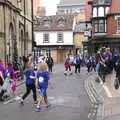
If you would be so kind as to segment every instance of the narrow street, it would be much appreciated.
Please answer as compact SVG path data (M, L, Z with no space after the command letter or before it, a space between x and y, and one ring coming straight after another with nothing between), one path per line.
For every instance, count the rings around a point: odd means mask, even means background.
M48 97L49 101L52 105L52 107L50 109L39 112L35 112L32 103L33 103L32 98L32 94L25 100L25 104L24 106L20 108L19 101L14 101L6 103L7 102L1 103L0 104L0 119L3 120L47 120L88 120L88 116L90 108L90 102L84 87L84 80L88 77L86 68L81 68L81 73L79 74L80 73L75 74L73 71L73 75L69 76L68 77L64 76L64 66L59 64L60 65L55 65L53 69L53 74L51 74L51 79L53 87L52 90L50 87L48 90ZM24 90L25 89L24 85L21 85L18 89L16 95L16 96L21 94ZM74 67L73 70L74 72Z

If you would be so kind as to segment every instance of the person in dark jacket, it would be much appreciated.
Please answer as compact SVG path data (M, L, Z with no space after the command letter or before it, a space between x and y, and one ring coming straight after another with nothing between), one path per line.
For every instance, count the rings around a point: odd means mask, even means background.
M47 59L46 64L47 62L49 72L52 72L52 70L54 63L53 59L50 55Z
M80 74L80 71L82 60L79 55L77 55L74 60L75 69L75 73L79 72Z
M27 62L27 67L24 73L26 81L25 80L26 87L26 91L24 95L22 96L20 104L21 103L23 106L24 102L23 102L26 97L30 94L30 93L32 89L33 94L34 104L37 104L37 100L36 89L35 80L36 78L35 73L33 67L33 65L28 63Z

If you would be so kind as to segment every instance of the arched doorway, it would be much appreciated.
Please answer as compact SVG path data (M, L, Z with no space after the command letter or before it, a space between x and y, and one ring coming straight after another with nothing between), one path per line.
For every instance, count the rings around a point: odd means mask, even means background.
M8 58L7 56L7 62L13 62L13 59L14 61L17 57L17 44L16 39L15 30L12 23L10 23L9 30L9 38L7 42L7 54Z
M7 62L11 62L13 57L13 42L14 30L13 25L14 24L10 23L9 30L9 39L7 41Z

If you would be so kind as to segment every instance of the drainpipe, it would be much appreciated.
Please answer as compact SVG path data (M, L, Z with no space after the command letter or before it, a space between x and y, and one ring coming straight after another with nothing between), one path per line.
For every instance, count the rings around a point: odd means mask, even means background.
M6 30L6 25L5 20L6 22L5 11L5 5L3 5L4 18L4 58L5 62L4 60L5 64L5 68L6 66L6 33L5 28Z
M25 0L24 1L24 54L26 57L26 17L25 19L26 14L25 1Z
M33 0L31 0L31 12L32 24L32 52L34 48L33 44L34 46L33 41L34 43L34 33L33 30L34 32L33 20L33 11L34 13L33 8L33 3L34 5Z

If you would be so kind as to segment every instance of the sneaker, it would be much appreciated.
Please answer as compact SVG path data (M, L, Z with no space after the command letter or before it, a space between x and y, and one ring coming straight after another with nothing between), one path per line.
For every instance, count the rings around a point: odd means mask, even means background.
M20 101L20 106L23 106L24 104L24 102L22 98Z
M2 98L0 98L0 101L3 102L5 100Z
M34 101L34 105L37 105L38 102L36 101Z
M65 76L67 76L67 73L64 73Z
M52 107L51 106L51 104L49 102L47 105L46 103L46 108Z
M35 109L35 111L39 112L40 110L41 112L41 107L40 106L36 106Z

